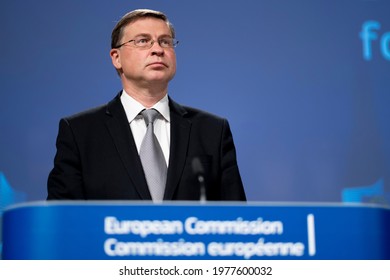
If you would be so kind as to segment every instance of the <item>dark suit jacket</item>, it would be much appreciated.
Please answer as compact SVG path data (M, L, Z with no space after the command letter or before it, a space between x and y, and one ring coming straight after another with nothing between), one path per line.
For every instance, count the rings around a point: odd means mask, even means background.
M48 177L48 199L129 200L151 200L141 163L128 121L119 94L108 104L61 120L56 144L57 152L54 161L54 167ZM231 132L227 120L220 118L199 110L182 106L169 99L171 122L171 133L170 156L164 200L199 200L200 193L198 180L192 169L192 158L199 157L205 171L206 190L207 200L242 200L246 199L236 160L236 154Z

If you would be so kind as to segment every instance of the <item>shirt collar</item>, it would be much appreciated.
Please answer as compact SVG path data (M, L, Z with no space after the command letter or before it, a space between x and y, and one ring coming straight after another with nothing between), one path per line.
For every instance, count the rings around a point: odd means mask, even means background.
M129 123L131 123L139 114L142 110L146 109L144 106L128 94L127 94L125 90L123 90L121 96L121 101L123 106ZM155 109L163 116L166 121L170 122L169 103L168 95L166 94L163 98L154 105L150 107Z

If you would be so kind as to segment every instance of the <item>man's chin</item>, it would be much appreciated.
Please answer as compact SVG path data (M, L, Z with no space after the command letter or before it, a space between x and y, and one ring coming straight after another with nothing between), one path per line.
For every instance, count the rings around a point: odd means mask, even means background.
M173 78L173 76L161 75L158 73L154 74L156 75L151 75L146 79L151 83L169 83Z

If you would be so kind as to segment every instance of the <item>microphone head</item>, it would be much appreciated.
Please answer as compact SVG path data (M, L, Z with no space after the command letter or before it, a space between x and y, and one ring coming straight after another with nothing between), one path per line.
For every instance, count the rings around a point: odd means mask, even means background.
M202 163L201 163L199 158L198 157L194 157L196 158L193 158L192 163L192 169L193 173L199 175L199 174L203 174L204 173L204 169Z

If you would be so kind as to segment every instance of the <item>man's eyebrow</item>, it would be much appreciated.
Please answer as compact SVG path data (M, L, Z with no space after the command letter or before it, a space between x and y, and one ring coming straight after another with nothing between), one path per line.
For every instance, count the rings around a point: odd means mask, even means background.
M133 37L152 37L152 35L148 33L140 33L138 34L137 34ZM163 38L167 37L172 38L171 34L161 34L163 35L159 35L158 38Z
M151 37L151 34L145 33L140 33L138 34L137 34L133 37L138 37L142 36L147 37Z

